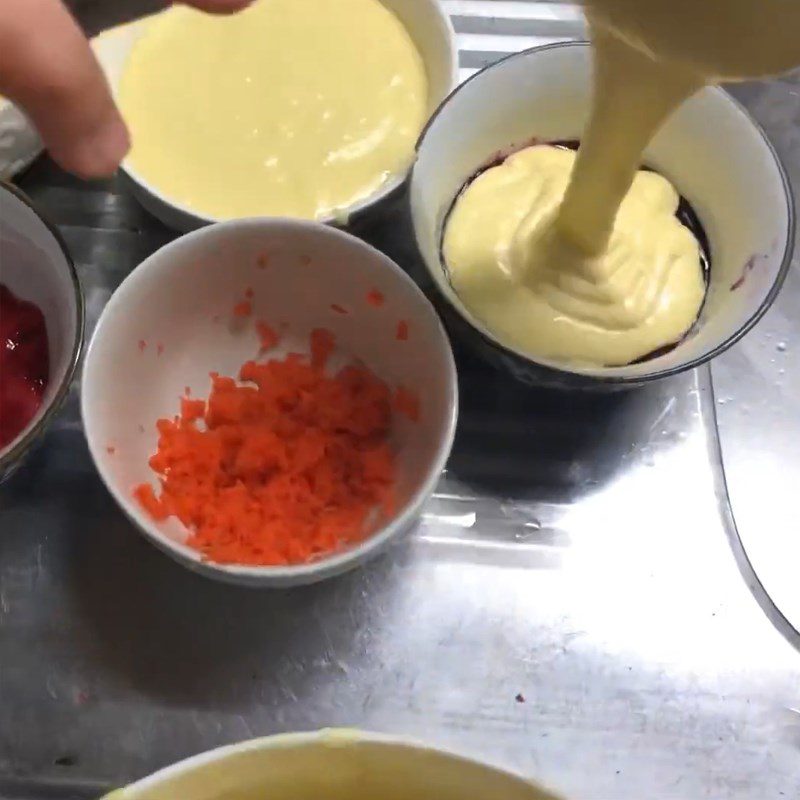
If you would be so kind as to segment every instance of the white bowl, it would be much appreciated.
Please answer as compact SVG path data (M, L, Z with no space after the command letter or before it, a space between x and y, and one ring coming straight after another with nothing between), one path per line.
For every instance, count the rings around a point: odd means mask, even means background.
M415 523L423 504L433 490L452 446L457 412L457 380L450 344L435 311L411 279L391 260L363 242L337 229L308 221L263 218L218 223L177 239L145 260L118 288L101 316L86 357L82 387L82 412L89 448L103 480L123 510L147 537L183 565L214 578L256 586L283 586L313 582L340 573L366 560ZM259 343L252 322L260 317L276 327L287 322L282 351L308 351L308 333L317 326L333 331L344 355L358 358L392 386L403 385L419 394L422 413L417 423L396 416L391 434L397 453L397 515L360 545L312 563L283 567L224 566L204 561L198 552L185 544L186 530L174 519L156 523L131 496L134 485L155 479L147 460L157 447L156 420L177 414L179 398L187 385L195 398L208 396L210 371L236 376L242 363L258 355ZM252 319L231 322L231 310L249 286L254 290ZM373 288L385 295L385 306L376 309L367 302L366 294ZM397 341L397 321L408 321L409 341ZM351 311L346 316L330 308L334 302ZM268 256L268 267L259 269L259 259Z
M34 303L44 315L49 347L49 382L39 410L13 441L0 450L0 482L9 476L39 439L64 401L80 357L84 330L84 305L79 280L66 246L55 228L43 220L26 197L12 186L0 182L0 284L5 284L17 297Z
M458 55L454 33L449 17L442 9L438 0L380 0L406 27L424 62L428 83L428 114L432 113L458 82ZM141 177L126 159L122 167L130 182L132 192L147 210L169 227L181 231L190 231L219 219L201 214L164 195L158 188ZM131 49L146 30L153 17L148 17L104 32L93 40L94 51L103 67L115 96ZM368 197L350 207L344 213L319 220L325 223L336 223L365 211L385 199L401 186L407 176L407 172L394 176Z
M33 162L41 152L42 144L37 132L23 112L17 108L8 100L0 97L0 180L10 180Z
M721 88L706 88L686 103L670 119L645 151L645 162L669 178L695 209L710 242L711 262L709 293L697 325L689 336L670 352L642 363L612 368L576 369L530 356L500 342L461 302L451 286L441 260L440 245L444 218L464 182L496 155L535 140L579 140L587 118L591 89L591 49L584 42L546 46L516 54L478 73L456 90L435 114L418 142L418 156L410 181L410 201L417 242L431 276L457 321L475 346L524 381L557 385L616 388L666 376L697 366L727 349L754 325L774 299L789 268L794 240L794 216L792 196L786 173L765 134L742 107Z
M554 796L522 778L470 759L409 741L383 735L339 730L271 736L213 750L178 763L107 796L104 800L234 800L254 800L267 797L271 800L351 800L355 798L379 798L385 800L554 800Z

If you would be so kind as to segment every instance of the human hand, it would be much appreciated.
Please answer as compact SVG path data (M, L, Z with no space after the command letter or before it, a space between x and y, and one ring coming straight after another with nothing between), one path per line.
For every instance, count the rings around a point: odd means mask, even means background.
M24 110L38 130L53 159L63 168L83 178L96 178L112 174L128 151L130 142L126 127L115 105L104 75L80 27L60 0L0 0L0 93ZM246 7L252 0L183 0L188 4L211 13L231 13Z

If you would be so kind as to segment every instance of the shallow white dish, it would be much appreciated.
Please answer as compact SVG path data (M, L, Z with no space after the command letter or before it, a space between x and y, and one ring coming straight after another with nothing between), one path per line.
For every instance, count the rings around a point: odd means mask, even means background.
M380 0L383 4L394 13L407 29L424 62L428 81L428 113L432 113L458 82L458 54L451 22L437 0ZM181 231L188 231L219 220L196 212L162 194L157 188L137 174L136 170L125 160L122 166L124 174L129 178L132 192L147 210L171 228ZM152 16L104 32L93 39L93 48L106 74L112 89L116 93L130 50L147 29ZM384 200L399 188L407 176L407 172L392 177L370 196L346 210L343 214L320 220L325 223L337 223L365 211Z
M586 43L566 43L537 48L510 56L471 77L442 104L421 136L410 182L410 200L417 242L428 269L456 325L477 349L524 381L568 387L617 388L671 375L698 366L729 348L760 319L774 299L788 271L794 243L794 203L785 170L765 134L742 106L721 88L704 89L678 109L648 147L643 160L670 179L695 210L708 237L712 255L708 296L699 320L691 334L669 352L646 362L611 368L573 368L535 358L502 344L461 302L451 286L441 259L440 244L444 219L463 183L499 154L532 142L580 139L589 110L591 89L591 52Z
M185 566L217 579L255 586L286 586L317 581L352 568L376 553L414 524L448 457L454 436L457 408L457 380L450 344L435 311L409 277L391 260L363 242L332 227L308 221L263 218L218 223L177 239L145 260L117 289L101 316L86 357L82 386L82 413L89 448L103 480L123 510L147 538ZM203 560L198 552L185 544L186 530L174 519L156 523L131 495L136 484L156 481L147 461L157 448L156 419L176 415L186 385L194 397L208 397L210 370L235 377L244 361L258 357L259 343L253 322L260 317L276 328L287 323L279 352L307 352L310 329L322 326L333 331L343 356L360 359L393 388L401 385L419 394L422 418L416 423L395 414L391 440L397 455L397 509L396 516L358 546L308 564L284 567L223 566ZM252 317L242 321L231 314L248 287L254 290ZM366 299L372 288L384 294L386 304L376 309ZM409 341L397 339L397 322L408 321ZM343 315L330 307L335 302L350 312Z
M407 740L384 735L343 730L287 734L252 740L206 752L169 767L107 796L105 800L262 800L379 800L520 800L555 800L554 796L522 778L470 759Z
M0 181L0 284L5 284L17 298L35 303L44 315L49 347L49 380L40 409L25 428L5 447L0 449L0 481L9 476L39 439L58 411L67 394L80 357L84 331L84 302L77 273L64 243L55 228L44 220L20 191Z

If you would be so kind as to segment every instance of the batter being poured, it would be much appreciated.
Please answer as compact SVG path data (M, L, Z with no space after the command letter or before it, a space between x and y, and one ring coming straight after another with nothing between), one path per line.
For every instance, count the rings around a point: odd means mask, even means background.
M680 196L664 177L638 170L643 149L677 105L708 83L774 74L800 63L800 2L788 0L590 0L586 3L594 54L594 97L591 117L577 156L561 147L537 146L516 153L469 184L454 207L444 232L443 251L454 288L468 308L503 342L534 357L591 366L624 365L680 340L696 320L704 297L701 250L693 234L675 216Z

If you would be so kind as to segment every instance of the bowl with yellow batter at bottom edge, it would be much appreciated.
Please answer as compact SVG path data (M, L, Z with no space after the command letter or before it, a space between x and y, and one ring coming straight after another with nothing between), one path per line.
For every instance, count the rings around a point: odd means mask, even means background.
M557 800L555 796L520 777L470 759L397 737L349 730L329 730L317 732L285 734L257 739L213 750L178 763L106 796L105 800L258 800L267 796L272 800L416 800L429 797L442 800Z
M379 0L399 21L410 37L422 61L427 81L427 102L420 126L457 83L458 59L454 33L449 18L442 10L437 0ZM189 231L220 220L255 216L297 216L284 210L269 212L253 207L245 213L222 215L191 208L168 190L160 187L157 181L146 179L134 165L130 153L122 165L122 174L132 193L147 210L171 228L181 231ZM200 14L185 8L170 8L158 14L106 31L93 40L94 51L104 70L110 85L119 104L121 83L132 51L162 15L177 13L184 14ZM392 171L388 178L371 193L342 209L316 219L322 223L345 225L353 217L359 217L395 195L405 180L413 158L413 148L409 148L408 160L403 167ZM231 20L214 20L213 24L227 25ZM223 182L217 194L225 196L226 188Z
M727 349L752 328L772 303L788 271L794 242L794 207L785 169L763 131L737 101L721 88L707 87L678 109L645 151L644 162L668 178L694 208L709 240L711 264L707 296L698 321L688 335L670 351L645 361L618 367L584 367L552 362L521 351L501 340L467 309L451 286L441 255L441 238L446 217L465 182L499 157L533 143L579 140L588 114L591 88L591 55L587 43L567 43L536 48L511 56L473 76L450 96L433 116L417 144L418 156L410 179L410 203L417 244L432 279L440 307L454 332L483 356L526 383L564 388L617 389L635 386L696 367Z

